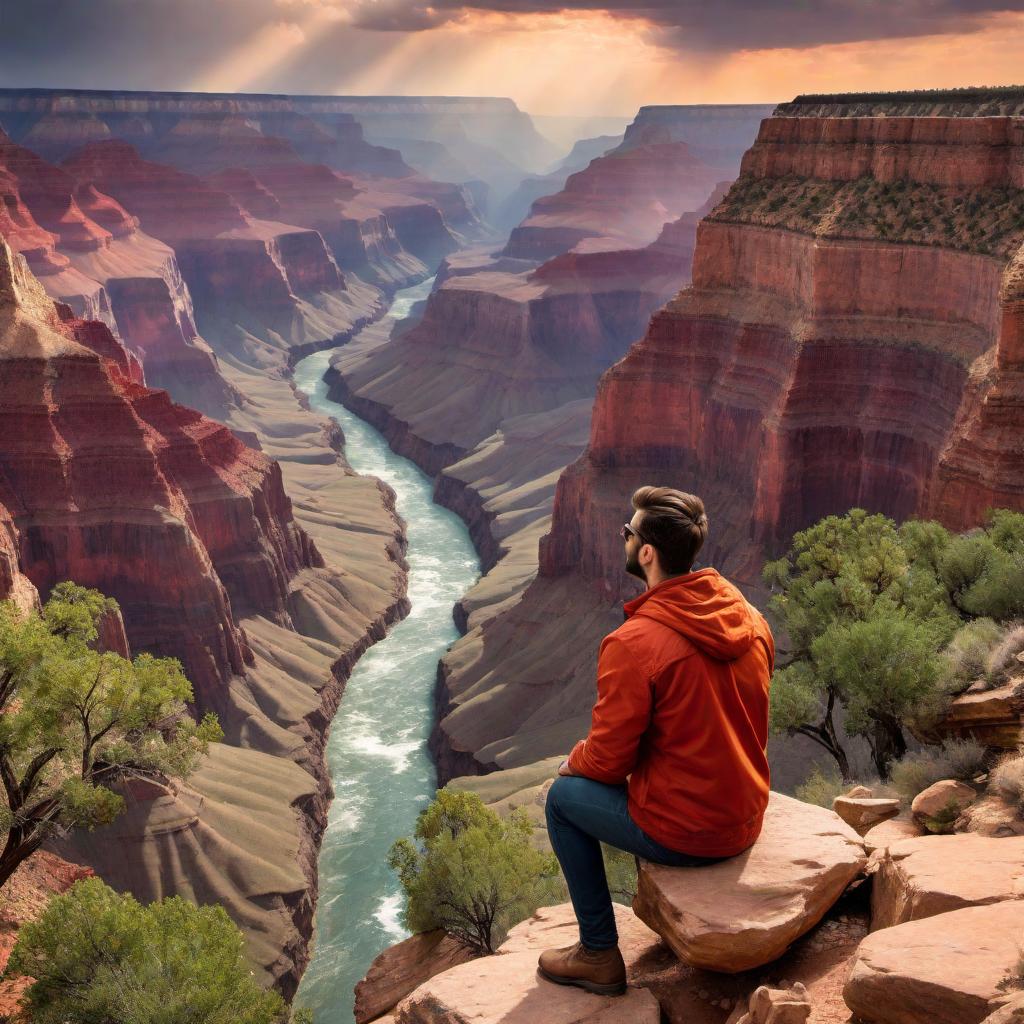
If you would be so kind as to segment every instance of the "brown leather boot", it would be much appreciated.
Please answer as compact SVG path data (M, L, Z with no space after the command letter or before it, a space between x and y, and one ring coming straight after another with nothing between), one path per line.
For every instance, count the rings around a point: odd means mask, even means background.
M538 970L541 977L558 984L578 986L592 993L603 995L623 995L626 990L626 972L623 959L617 946L604 950L591 950L579 942L571 946L543 951L540 956Z

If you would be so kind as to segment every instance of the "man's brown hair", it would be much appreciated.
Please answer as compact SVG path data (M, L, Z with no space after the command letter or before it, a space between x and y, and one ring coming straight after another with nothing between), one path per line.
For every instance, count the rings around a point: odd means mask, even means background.
M702 500L697 496L667 487L644 486L638 489L631 495L634 509L643 513L640 528L644 540L654 546L658 553L662 570L669 575L679 575L689 572L708 535L708 520Z

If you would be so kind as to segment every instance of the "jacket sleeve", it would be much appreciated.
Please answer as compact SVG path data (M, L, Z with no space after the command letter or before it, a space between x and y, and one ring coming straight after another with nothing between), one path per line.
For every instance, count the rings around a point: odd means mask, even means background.
M605 638L599 653L597 686L598 698L592 712L591 728L587 737L575 746L569 757L569 768L575 774L610 784L621 784L634 769L641 739L649 724L653 705L652 692L650 680L622 640L613 634Z

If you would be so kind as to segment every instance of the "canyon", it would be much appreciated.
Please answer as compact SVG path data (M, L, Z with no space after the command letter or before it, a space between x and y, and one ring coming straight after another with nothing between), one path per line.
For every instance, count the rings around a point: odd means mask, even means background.
M531 574L558 472L583 449L595 381L687 278L700 207L716 184L705 175L691 186L689 212L664 211L655 232L644 184L636 190L649 236L642 245L583 246L543 262L502 257L478 214L479 187L428 180L387 149L366 142L350 110L275 98L0 90L0 163L7 238L4 355L8 361L0 547L0 592L28 607L66 576L97 587L121 603L130 647L180 657L196 689L196 711L216 710L227 736L188 782L135 788L128 795L129 810L112 827L57 843L54 850L146 900L177 892L223 903L245 933L253 963L286 994L293 993L307 961L317 887L316 852L332 790L324 765L324 738L345 681L360 653L407 609L403 532L387 487L352 473L341 454L341 432L292 390L291 366L319 348L340 346L350 358L390 355L409 334L444 331L470 295L480 294L483 338L492 303L517 303L526 329L500 337L461 397L474 403L502 380L505 341L521 346L518 389L501 408L482 411L463 438L446 502L477 523L472 534L486 561L503 569L456 606L461 627L516 595ZM442 269L419 323L373 327L395 290L422 280L440 260ZM460 111L464 134L481 133L496 111L487 103ZM532 128L507 104L491 132L529 137ZM495 474L495 508L484 510L473 487L481 473ZM48 393L38 381L72 374L77 390ZM409 111L376 110L377 119L410 130ZM559 336L582 322L586 331L573 352L560 345ZM90 416L102 408L110 419L100 439L89 431ZM139 553L123 566L112 553L120 546ZM412 113L425 125L437 114L427 104ZM508 525L500 541L488 540L497 519ZM671 159L656 173L670 189Z
M241 442L229 429L143 385L140 365L101 322L77 320L66 305L54 305L20 256L0 245L2 445L0 471L6 575L26 603L67 577L117 598L132 647L181 660L194 687L196 712L215 711L226 736L188 783L137 787L126 794L129 810L112 826L59 843L59 853L147 900L182 891L201 902L221 901L247 933L253 962L286 992L292 991L304 966L315 892L315 847L329 797L321 756L324 729L340 697L343 679L359 655L405 607L400 525L388 512L390 498L374 481L350 476L345 520L309 509L310 534L296 520L279 464ZM139 855L125 858L126 845Z
M589 727L597 647L638 587L623 571L618 528L640 483L668 483L703 496L712 524L702 563L715 565L761 602L760 568L801 527L857 504L901 519L928 515L959 531L978 524L992 505L1024 509L1024 93L805 97L777 106L644 106L622 136L588 140L564 161L511 100L0 90L0 535L0 595L29 608L67 577L118 598L130 649L180 657L195 688L195 711L216 711L227 735L188 781L130 788L127 812L110 827L53 843L53 852L148 900L176 892L227 906L265 980L292 996L307 965L318 889L317 853L332 796L325 737L357 659L410 609L405 531L390 486L352 470L331 401L346 406L432 479L433 499L465 522L483 573L454 606L458 636L437 664L429 747L439 782L480 792L492 806L538 808L556 764ZM790 791L816 758L808 740L772 738L773 788ZM429 1019L430 1000L462 991L449 977L399 1019ZM312 355L326 395L293 374ZM409 317L384 316L397 292L423 283L401 306ZM529 930L501 955L526 964ZM993 725L1005 746L1016 705Z

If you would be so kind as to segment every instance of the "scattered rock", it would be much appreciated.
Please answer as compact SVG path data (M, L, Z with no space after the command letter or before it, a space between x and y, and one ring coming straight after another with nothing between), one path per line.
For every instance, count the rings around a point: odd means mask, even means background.
M868 787L861 785L856 785L844 794L845 797L854 799L865 798L869 798L873 797L873 791Z
M931 832L951 831L954 821L965 808L976 800L978 793L971 787L956 780L948 779L934 783L915 797L911 808L914 819Z
M894 843L910 838L915 838L924 835L922 828L910 818L898 818L885 821L868 830L863 837L865 848L871 854Z
M386 949L375 958L363 979L356 984L354 1013L356 1024L368 1024L395 1007L399 1001L425 981L439 973L473 958L472 952L441 929L417 934Z
M937 837L925 837L903 840L873 854L871 867L874 871L871 900L872 914L872 931L964 908L1024 898L1024 838L1000 839L968 834Z
M860 834L863 835L872 827L899 814L902 802L897 798L877 798L862 796L852 796L848 794L834 799L832 807L837 814Z
M989 1015L989 1001L1000 995L1000 986L1020 957L1019 947L1024 927L1024 901L1013 900L986 906L970 907L872 932L861 943L843 994L854 1015L866 1024L979 1024Z
M774 989L767 986L760 986L752 994L745 1012L741 1006L730 1016L728 1024L805 1024L811 1013L811 1006L806 987L799 982L791 987Z
M812 928L865 866L866 856L860 838L835 812L772 792L761 835L748 851L720 863L696 868L672 868L640 860L637 895L632 903L638 916L660 934L680 959L694 966L732 973L749 969L776 960L795 939Z

